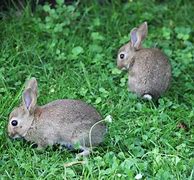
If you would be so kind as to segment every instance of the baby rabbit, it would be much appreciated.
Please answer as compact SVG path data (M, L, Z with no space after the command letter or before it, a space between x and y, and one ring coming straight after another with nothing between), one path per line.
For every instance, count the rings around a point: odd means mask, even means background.
M118 53L117 60L117 64L118 68L128 70L129 72L128 86L131 91L136 93L137 95L146 99L151 100L152 98L157 99L168 89L170 83L171 77L171 66L166 55L158 49L154 48L142 48L141 44L147 34L148 29L147 22L143 22L138 28L133 28L130 33L131 41L126 44L120 48Z
M32 78L28 81L27 81L25 89L23 93L23 100L21 105L13 110L10 115L9 119L8 128L8 133L11 138L23 138L29 141L36 143L40 149L49 145L59 144L69 149L74 149L76 144L80 145L80 149L82 152L78 155L88 155L90 151L89 150L90 143L89 138L89 133L92 126L97 123L92 129L91 133L91 137L92 145L97 145L102 142L106 131L105 125L97 122L102 119L101 115L91 106L82 101L66 99L54 101L43 106L37 106L37 82L35 78Z

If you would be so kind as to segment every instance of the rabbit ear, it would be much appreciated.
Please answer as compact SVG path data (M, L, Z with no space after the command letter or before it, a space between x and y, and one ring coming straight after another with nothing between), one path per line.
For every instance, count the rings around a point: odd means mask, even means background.
M30 112L31 113L33 113L34 112L37 100L37 96L31 88L29 88L25 90L23 94L23 104L26 110Z
M38 84L36 78L32 77L31 79L26 82L25 89L26 90L30 88L34 93L36 96L38 92Z
M142 41L144 40L147 34L148 29L147 24L147 22L145 22L142 24L137 28L133 28L130 33L131 39L131 43L133 47L137 50L140 49Z
M137 28L133 28L130 33L132 46L134 46L137 41Z

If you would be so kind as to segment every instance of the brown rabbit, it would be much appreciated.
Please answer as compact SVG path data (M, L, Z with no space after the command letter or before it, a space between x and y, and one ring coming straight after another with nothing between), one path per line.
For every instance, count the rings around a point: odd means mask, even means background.
M92 145L97 145L102 142L106 129L105 125L101 123L98 123L102 118L100 114L91 106L82 101L76 100L71 100L67 99L54 101L43 106L38 106L36 102L37 102L37 82L35 78L32 78L28 81L27 81L25 89L23 93L23 100L21 106L14 109L11 113L9 118L8 129L8 133L11 138L23 138L29 141L36 143L40 149L49 145L60 144L64 146L69 149L74 149L75 145L80 145L80 149L82 152L78 155L88 155L90 143L89 138L89 133L92 126L96 123L91 132L91 137Z
M154 48L142 48L141 44L147 34L148 29L146 21L137 28L133 28L130 33L131 38L131 42L129 42L120 48L118 53L117 60L117 64L118 68L128 70L129 72L128 86L131 91L136 93L139 96L151 100L152 98L157 99L167 90L170 84L171 76L171 66L168 59L166 55L158 49Z

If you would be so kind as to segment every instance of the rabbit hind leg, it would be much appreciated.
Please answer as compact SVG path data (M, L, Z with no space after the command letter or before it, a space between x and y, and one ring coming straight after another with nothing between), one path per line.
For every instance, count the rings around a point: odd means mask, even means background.
M81 147L80 151L81 149L81 152L76 155L76 158L80 159L78 158L82 157L87 157L90 153L90 149L89 148Z

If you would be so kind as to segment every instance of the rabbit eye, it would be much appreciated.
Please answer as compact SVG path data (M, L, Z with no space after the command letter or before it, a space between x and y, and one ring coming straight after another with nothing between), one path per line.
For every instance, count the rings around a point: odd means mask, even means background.
M120 60L124 60L128 58L128 52L124 51L123 51L119 53L118 57Z
M11 122L12 126L17 126L18 122L17 120L12 120Z
M120 59L124 59L125 56L122 52L120 55Z

